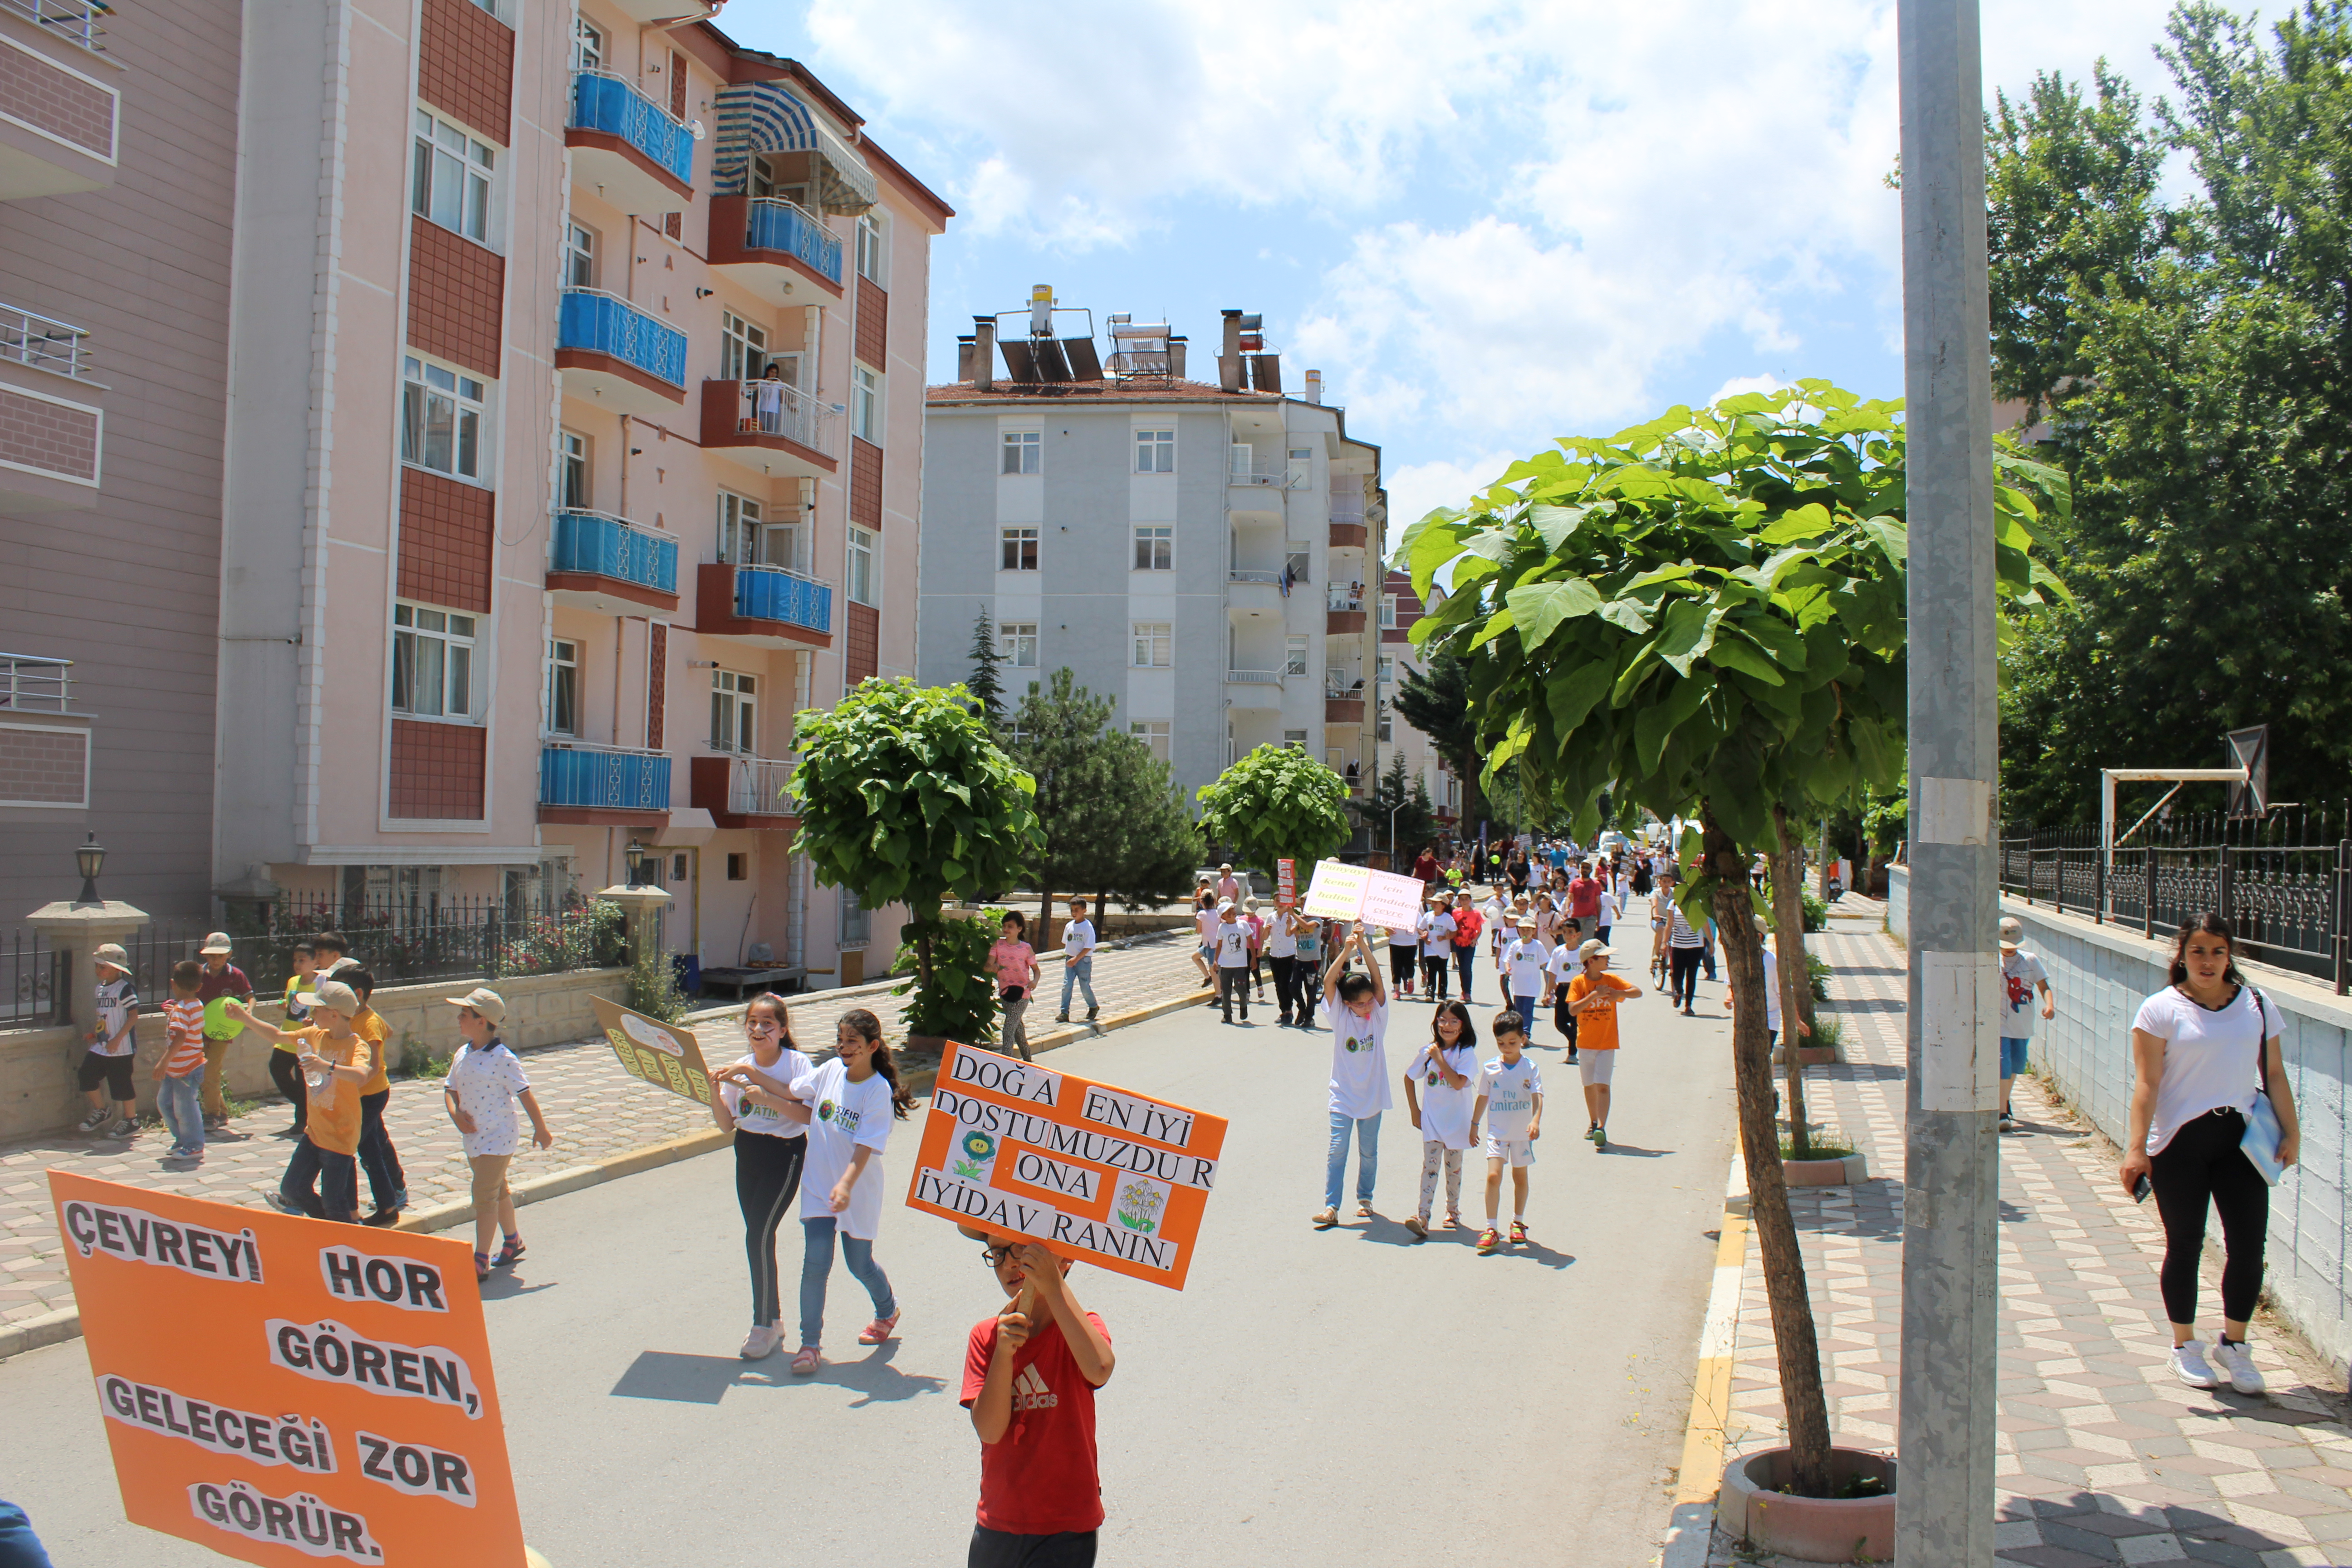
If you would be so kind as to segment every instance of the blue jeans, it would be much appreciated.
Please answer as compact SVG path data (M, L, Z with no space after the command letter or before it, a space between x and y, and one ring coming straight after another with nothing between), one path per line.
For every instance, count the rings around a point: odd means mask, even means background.
M829 1278L834 1260L838 1221L834 1215L803 1221L805 1247L801 1287L801 1342L803 1347L819 1347ZM851 1274L868 1289L877 1320L892 1318L898 1310L888 1279L873 1258L871 1240L841 1235L840 1247Z
M1380 1112L1364 1119L1351 1119L1339 1110L1329 1112L1330 1137L1325 1193L1326 1206L1336 1210L1341 1202L1344 1171L1351 1129L1355 1135L1358 1154L1357 1194L1360 1202L1369 1203L1372 1197L1378 1165L1378 1139L1381 1118Z
M1070 1010L1073 984L1082 988L1089 1009L1097 1009L1098 1004L1091 986L1091 969L1092 956L1090 952L1087 956L1066 963L1058 1012L1066 1016Z
M1517 995L1510 998L1512 1008L1519 1014L1522 1024L1522 1033L1531 1037L1538 1019L1536 997L1531 995Z
M1999 1076L2004 1079L2011 1079L2023 1073L2028 1064L2030 1041L2025 1038L2002 1037L2000 1040L2000 1060Z
M165 1076L157 1088L157 1107L172 1137L172 1148L176 1151L203 1149L205 1141L200 1098L203 1073L201 1068L184 1076Z
M281 1184L280 1195L311 1217L350 1222L356 1219L358 1168L355 1155L322 1150L306 1135L296 1142Z

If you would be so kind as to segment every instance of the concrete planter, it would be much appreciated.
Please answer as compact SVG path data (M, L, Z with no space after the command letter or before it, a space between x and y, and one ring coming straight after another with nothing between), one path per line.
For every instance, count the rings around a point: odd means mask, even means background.
M1820 1186L1857 1184L1868 1179L1867 1154L1858 1152L1840 1159L1783 1160L1784 1179L1790 1186Z
M1790 1449L1777 1447L1732 1462L1726 1470L1717 1509L1717 1525L1736 1540L1744 1540L1759 1551L1817 1563L1848 1563L1863 1559L1883 1562L1895 1558L1896 1461L1892 1456L1866 1450L1832 1448L1832 1482L1840 1485L1858 1476L1880 1476L1888 1487L1885 1496L1856 1499L1815 1499L1786 1495L1775 1489L1787 1482Z

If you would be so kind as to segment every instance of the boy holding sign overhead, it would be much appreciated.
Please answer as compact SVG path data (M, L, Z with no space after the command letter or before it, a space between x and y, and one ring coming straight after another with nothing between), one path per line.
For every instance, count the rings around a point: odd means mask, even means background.
M1097 1468L1094 1392L1110 1377L1116 1360L1102 1320L1081 1307L1066 1280L1071 1263L1037 1244L961 1226L962 1234L986 1242L983 1256L1008 1300L1001 1311L975 1325L969 1335L961 1401L982 1444L981 1492L968 1558L969 1568L1090 1568L1096 1558L1097 1533L1104 1519Z

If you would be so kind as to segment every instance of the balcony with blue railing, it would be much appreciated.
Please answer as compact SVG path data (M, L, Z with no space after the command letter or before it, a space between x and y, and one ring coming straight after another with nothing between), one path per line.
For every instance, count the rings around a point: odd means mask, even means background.
M670 808L671 759L663 752L551 738L541 744L539 800L541 822L597 826L660 826Z
M675 416L685 397L687 334L618 296L598 289L574 288L562 290L559 313L556 361L567 396L585 397L610 410L658 420Z
M830 647L833 588L823 581L787 568L719 563L700 565L698 577L697 630L777 648Z
M712 197L709 222L709 260L775 303L806 302L804 299L785 300L793 279L803 279L837 296L845 279L843 240L829 232L822 217L784 198L719 195Z
M673 613L677 607L677 544L674 538L611 515L589 510L568 510L556 512L551 521L552 543L546 587L556 602L606 614L637 614L648 606Z
M590 189L624 212L653 213L683 209L691 196L695 140L692 131L621 76L608 71L591 69L575 72L565 143L572 153L573 184Z

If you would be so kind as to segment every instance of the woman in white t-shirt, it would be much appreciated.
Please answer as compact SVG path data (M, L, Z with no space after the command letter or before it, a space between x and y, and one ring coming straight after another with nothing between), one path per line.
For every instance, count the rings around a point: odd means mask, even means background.
M2143 1001L2131 1030L2137 1072L2120 1181L2136 1198L2143 1179L2151 1185L2167 1238L2159 1284L2173 1336L2175 1373L2192 1387L2211 1388L2220 1381L2193 1331L2208 1203L2221 1215L2226 1256L2221 1279L2223 1331L2214 1343L2212 1358L2240 1394L2261 1394L2264 1384L2243 1342L2262 1283L2270 1185L2242 1148L2256 1101L2265 1091L2281 1130L2276 1160L2283 1168L2296 1162L2300 1128L2283 1064L2281 1016L2267 999L2244 983L2235 966L2233 939L2221 916L2210 912L2181 926L2170 968L2171 984Z
M807 1196L802 1206L805 1247L801 1289L802 1344L790 1365L794 1374L812 1375L821 1363L822 1322L837 1237L850 1273L868 1290L876 1317L858 1336L859 1344L877 1345L893 1339L900 1313L887 1279L871 1254L883 1208L885 1179L879 1167L894 1121L907 1117L914 1097L901 1085L875 1014L854 1008L839 1020L835 1055L795 1084L795 1096L813 1107L801 1184Z
M1297 988L1295 976L1297 950L1297 926L1299 917L1297 910L1278 899L1265 929L1264 955L1274 980L1280 1024L1286 1026L1293 1023L1296 1008L1295 998Z
M711 1075L718 1091L710 1110L719 1129L734 1133L735 1186L743 1222L753 1299L752 1327L738 1354L746 1360L760 1359L776 1351L782 1339L775 1232L799 1189L811 1109L791 1092L791 1086L812 1073L810 1060L793 1046L783 999L772 993L755 997L746 1008L743 1026L751 1052Z

